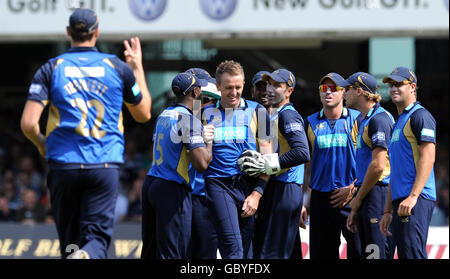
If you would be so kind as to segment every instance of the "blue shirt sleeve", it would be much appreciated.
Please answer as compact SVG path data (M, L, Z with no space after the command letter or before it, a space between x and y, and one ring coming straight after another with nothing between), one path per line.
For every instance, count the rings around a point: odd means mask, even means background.
M416 110L411 116L410 119L411 128L416 138L419 145L423 142L429 142L436 143L436 122L434 118L429 111L424 108Z
M29 88L27 100L31 100L36 101L45 106L44 102L50 100L50 93L52 80L53 70L57 59L52 59L47 62L41 66L35 74L32 80Z
M123 82L123 98L125 102L134 105L139 104L142 98L142 94L136 82L135 77L130 67L124 62L115 56L114 58L109 59L114 66L116 70L121 78Z
M205 147L206 145L204 142L202 135L203 126L200 120L192 115L184 114L180 114L179 118L178 127L181 134L182 139L186 146L187 150L192 150L199 147Z
M281 169L288 168L302 164L308 162L310 159L310 155L307 136L306 135L303 119L300 114L296 111L292 110L286 110L281 112L278 118L278 128L287 141L291 149L279 158L280 165Z
M390 118L385 112L377 114L371 118L368 127L368 135L372 142L372 150L376 147L381 147L385 149L388 149L390 138L392 132L393 126L392 122Z

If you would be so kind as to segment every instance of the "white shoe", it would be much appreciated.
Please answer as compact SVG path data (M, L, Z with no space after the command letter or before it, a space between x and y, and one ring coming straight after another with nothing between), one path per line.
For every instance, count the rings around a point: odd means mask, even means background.
M81 250L78 250L68 256L67 259L90 259L89 255L86 251L79 249Z

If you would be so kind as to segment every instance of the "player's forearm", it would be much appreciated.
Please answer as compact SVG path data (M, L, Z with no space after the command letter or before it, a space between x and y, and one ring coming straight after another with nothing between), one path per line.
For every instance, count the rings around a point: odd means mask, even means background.
M33 101L27 101L25 105L21 119L21 124L20 122L21 129L25 136L37 147L38 147L44 144L46 139L44 135L40 133L40 129L39 120L41 115L44 108L42 105L37 102Z
M258 140L258 141L259 152L262 154L269 154L273 153L273 151L272 142L269 140Z
M420 195L431 173L435 160L435 147L434 143L424 143L419 147L419 151L420 155L417 167L415 180L409 196L412 197L418 198Z
M40 129L39 124L35 124L37 125L27 126L23 126L21 127L24 134L36 147L38 147L43 144L45 144L46 138L41 132L40 134Z
M309 161L310 159L309 153L309 149L307 148L298 147L290 150L281 156L279 158L280 165L281 169L289 168L303 164Z
M391 186L389 182L388 189L388 193L386 199L385 208L385 212L392 212L393 210L392 200L391 191Z
M367 170L364 179L363 183L362 183L358 192L355 198L357 201L362 202L367 195L373 188L375 185L379 180L383 172L384 168L381 168L377 162L376 161L372 161Z
M151 112L150 114L152 103L152 101L150 93L147 84L145 76L145 73L142 67L138 67L134 69L133 68L133 72L142 95L142 99L139 105L143 107L140 109L144 112L147 112L144 116L143 120L148 121L151 117Z

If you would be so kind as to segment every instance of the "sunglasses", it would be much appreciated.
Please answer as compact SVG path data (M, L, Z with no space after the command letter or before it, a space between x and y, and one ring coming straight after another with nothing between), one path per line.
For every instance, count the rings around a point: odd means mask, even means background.
M390 88L394 87L394 86L398 88L402 86L407 84L411 84L411 82L407 81L398 82L392 81L390 82L388 82L388 84Z
M321 85L319 86L319 90L321 93L325 93L328 92L329 89L331 92L336 92L341 90L345 88L339 86L333 85Z
M355 89L359 88L359 87L351 85L346 87L345 88L346 91L350 89Z

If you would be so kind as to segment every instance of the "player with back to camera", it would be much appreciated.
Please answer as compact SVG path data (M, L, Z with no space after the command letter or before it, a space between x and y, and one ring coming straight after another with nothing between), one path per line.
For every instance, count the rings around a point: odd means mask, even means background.
M129 41L124 41L126 64L114 55L99 53L95 46L99 33L99 24L97 14L90 9L76 9L70 16L67 33L71 41L71 48L61 55L51 59L38 69L32 80L21 121L21 128L25 135L38 149L41 155L46 157L49 168L47 184L50 191L51 205L59 239L62 258L84 259L93 258L106 258L113 231L115 203L118 193L119 175L118 166L123 163L124 142L122 116L122 106L124 102L136 122L144 123L150 119L151 99L146 83L142 62L142 53L139 39L135 37ZM46 133L45 137L40 131L39 121L45 106L50 105Z

